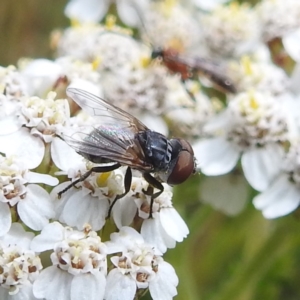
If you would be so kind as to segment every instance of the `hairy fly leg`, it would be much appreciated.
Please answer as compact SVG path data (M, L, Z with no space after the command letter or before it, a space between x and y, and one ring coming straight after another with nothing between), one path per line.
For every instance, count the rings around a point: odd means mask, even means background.
M129 191L131 187L132 177L132 172L130 167L128 167L125 174L124 181L124 185L125 189L124 193L121 194L116 196L116 197L110 206L108 211L107 218L111 218L110 217L112 210L113 206L115 205L116 201L124 197Z
M149 186L147 190L143 190L143 192L147 195L151 195L150 210L149 214L149 218L152 218L153 207L154 199L161 195L164 190L164 188L161 182L160 182L156 179L150 174L148 173L144 173L143 175L145 180L149 183ZM153 193L153 188L157 188L159 191L155 193Z
M93 167L79 178L73 182L64 189L62 191L58 192L58 198L61 198L62 193L63 194L71 188L74 187L76 188L76 184L83 181L90 176L92 172L101 173L109 172L119 168L121 165L118 163L113 165L107 166L101 166Z

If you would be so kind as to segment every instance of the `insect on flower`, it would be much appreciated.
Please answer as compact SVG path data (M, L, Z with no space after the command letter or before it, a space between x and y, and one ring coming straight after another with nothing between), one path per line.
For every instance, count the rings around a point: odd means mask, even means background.
M162 182L165 182L171 185L179 184L187 180L190 175L196 173L196 167L194 153L190 144L185 140L178 138L169 139L160 133L150 130L141 122L130 114L100 98L84 90L73 88L67 88L67 95L75 101L80 107L99 121L99 124L81 132L70 136L65 136L61 137L78 153L91 162L99 164L108 163L111 165L99 166L94 167L59 193L59 197L66 191L77 183L84 180L93 172L108 172L116 169L122 166L127 166L124 180L125 192L117 196L112 203L108 212L109 217L113 206L117 200L125 196L130 190L132 178L132 174L131 169L135 169L141 172L144 178L149 184L148 191L143 191L151 196L150 212L149 217L152 217L152 208L154 199L160 195L164 189ZM155 187L158 191L156 192L152 191Z
M232 80L225 74L226 72L224 68L220 65L213 61L200 57L189 57L180 53L174 49L170 48L166 49L159 48L152 50L152 59L160 58L169 71L180 74L183 84L187 79L194 78L199 75L204 77L210 80L214 87L218 90L225 93L236 93L237 90Z

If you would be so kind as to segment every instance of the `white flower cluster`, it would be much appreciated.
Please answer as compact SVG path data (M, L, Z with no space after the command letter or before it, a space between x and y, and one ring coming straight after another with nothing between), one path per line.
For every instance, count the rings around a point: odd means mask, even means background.
M125 163L117 169L108 169L115 160L88 152L89 157L95 157L110 171L101 173L94 172L99 165L83 158L79 153L77 136L88 145L92 130L97 130L97 109L86 104L86 113L66 95L67 86L82 88L141 119L148 127L167 136L178 136L192 141L200 172L207 176L217 176L201 183L202 198L216 208L232 215L242 210L247 198L246 182L257 191L252 203L267 218L275 218L293 212L300 204L299 148L300 132L299 77L300 45L298 35L300 8L298 0L280 1L263 0L254 7L236 2L212 1L191 0L188 4L174 0L149 1L125 0L70 0L65 11L74 26L52 35L52 43L56 48L56 58L52 60L44 59L20 60L17 67L0 67L0 299L28 299L65 300L84 299L139 300L148 289L153 299L170 300L177 294L178 279L172 266L163 260L163 254L187 237L189 230L185 222L173 206L173 191L166 183L162 183L164 190L154 199L148 191L153 187L134 169L130 187L127 181L128 171ZM282 57L274 57L272 42L280 37L284 48L297 62L292 74L272 62L282 62ZM233 169L241 170L246 180L239 175L232 185ZM119 19L110 15L100 24L108 10L117 12ZM211 182L219 182L221 192L212 200L216 186ZM63 138L72 140L75 150L65 142ZM112 120L107 129L108 135L117 133L110 131ZM127 28L117 25L120 18Z

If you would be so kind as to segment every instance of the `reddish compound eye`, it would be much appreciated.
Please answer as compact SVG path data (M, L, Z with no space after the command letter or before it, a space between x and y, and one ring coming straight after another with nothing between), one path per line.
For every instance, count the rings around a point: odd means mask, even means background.
M186 141L182 139L179 139L180 144L182 145L182 149L180 153L179 154L177 161L169 177L167 183L171 185L176 185L181 183L188 179L190 175L195 173L195 164L194 153L192 148L190 144Z

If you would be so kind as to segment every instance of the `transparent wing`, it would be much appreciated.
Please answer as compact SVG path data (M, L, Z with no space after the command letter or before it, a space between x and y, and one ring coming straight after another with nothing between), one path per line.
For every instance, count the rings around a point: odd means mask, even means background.
M72 99L85 111L90 115L96 118L100 123L111 124L117 123L122 125L122 127L129 127L135 132L143 131L148 129L145 125L133 116L121 109L109 103L105 100L88 92L87 91L75 88L67 88L67 95Z
M129 114L104 100L86 91L74 88L67 88L67 94L88 113L99 120L99 124L95 126L86 126L75 129L77 131L72 134L63 134L62 137L74 150L87 157L91 156L112 162L118 162L124 165L130 166L137 169L148 171L152 169L152 165L146 163L144 152L136 136L137 133L149 129L138 120Z

